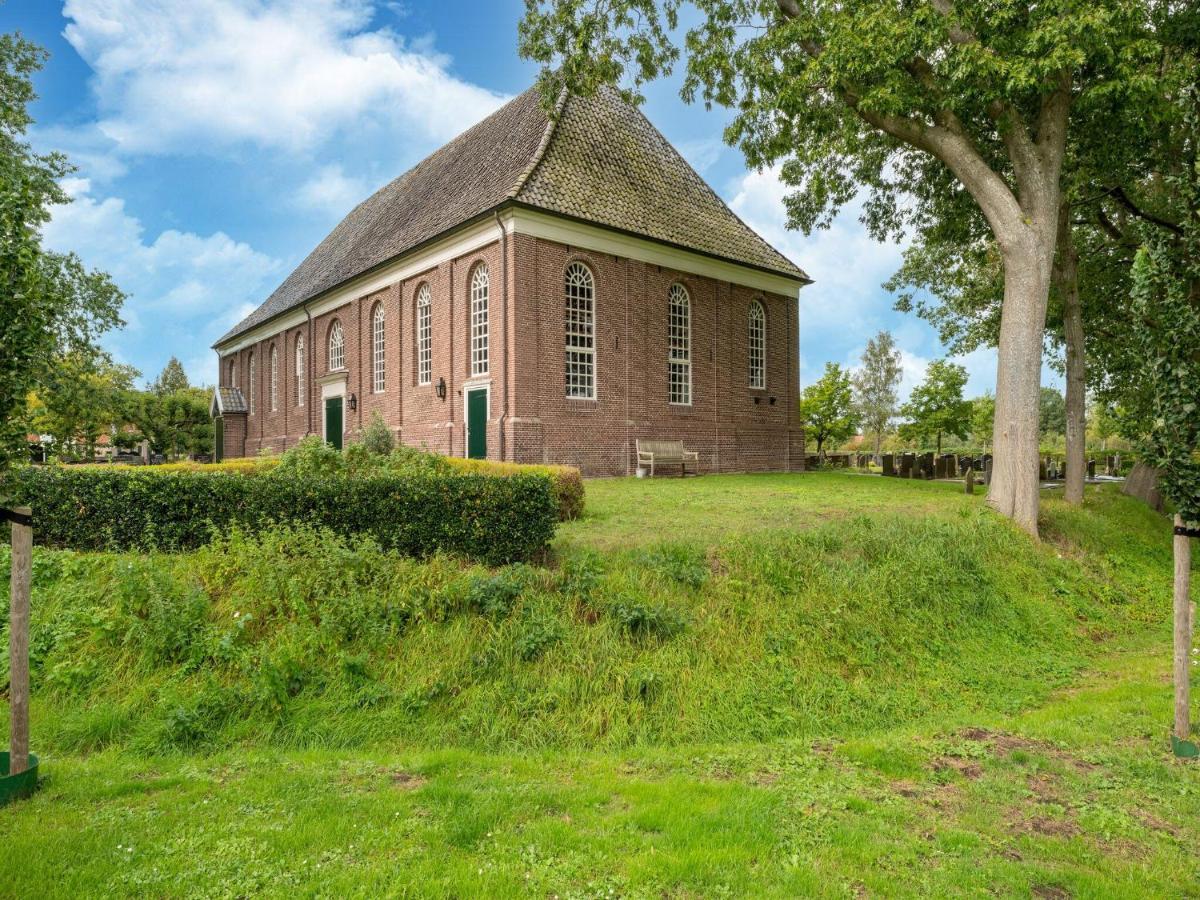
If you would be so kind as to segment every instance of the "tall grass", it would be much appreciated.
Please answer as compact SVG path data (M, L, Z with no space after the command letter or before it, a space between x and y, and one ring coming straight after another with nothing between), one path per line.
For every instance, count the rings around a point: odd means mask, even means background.
M38 551L35 555L32 656L36 731L42 750L78 752L113 746L155 753L212 749L232 742L288 747L351 747L405 743L490 749L625 747L862 733L899 724L1019 708L1066 680L1103 641L1135 634L1167 615L1169 552L1163 522L1124 498L1105 495L1080 513L1050 502L1041 546L981 507L956 507L949 515L859 514L795 532L773 531L732 537L711 549L667 543L606 554L576 548L554 569L518 566L489 570L444 557L418 562L384 551L368 539L347 539L303 527L229 536L193 554L149 556Z

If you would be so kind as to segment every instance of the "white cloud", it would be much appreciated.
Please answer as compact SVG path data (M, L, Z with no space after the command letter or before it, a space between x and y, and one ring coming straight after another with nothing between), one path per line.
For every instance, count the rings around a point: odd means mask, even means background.
M64 187L74 201L57 209L44 230L45 245L53 249L76 252L86 265L107 271L129 296L122 313L128 327L110 337L111 348L125 357L151 360L159 368L172 353L202 361L211 342L253 309L281 274L281 262L219 231L206 236L169 229L148 241L141 221L128 213L120 197L95 197L88 179L65 179ZM214 377L215 362L201 372L189 371L194 380ZM151 378L157 370L143 373Z
M730 206L770 243L799 265L815 282L801 290L801 322L804 329L819 330L833 328L862 335L873 333L884 325L891 306L880 286L900 265L904 244L878 242L872 239L858 220L862 205L853 202L837 216L831 228L805 236L801 232L787 229L783 197L792 190L781 182L778 167L757 172L749 172L739 182Z
M730 206L760 234L805 270L815 282L800 291L801 365L802 386L819 377L827 359L852 369L858 368L867 340L881 330L890 330L902 355L902 377L899 393L902 403L923 379L930 360L945 356L933 330L922 320L893 311L893 299L881 286L900 266L906 243L879 243L870 237L859 219L863 207L857 202L849 204L835 219L831 228L807 235L787 229L783 198L791 189L782 183L778 168L746 173L736 184ZM950 360L966 367L969 376L963 393L971 398L993 389L996 375L996 350L983 348Z
M247 144L293 151L309 150L352 128L356 131L381 123L392 132L442 142L497 107L504 98L449 75L446 61L423 42L409 43L389 29L368 30L375 6L367 0L189 0L185 3L146 3L141 0L67 0L63 13L70 20L64 36L95 72L93 84L101 112L100 130L128 152L193 151Z
M332 163L321 168L298 189L295 195L296 204L302 208L313 210L326 214L335 219L340 219L368 195L369 189L364 179L347 175L340 164Z

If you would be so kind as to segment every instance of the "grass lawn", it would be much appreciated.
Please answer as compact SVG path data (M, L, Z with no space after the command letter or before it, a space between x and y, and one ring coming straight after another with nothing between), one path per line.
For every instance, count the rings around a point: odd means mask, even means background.
M159 896L493 896L592 897L861 896L1170 897L1200 894L1200 766L1174 761L1166 744L1170 710L1169 545L1167 523L1109 489L1091 490L1082 512L1049 498L1037 547L951 486L833 474L589 482L587 515L559 531L555 573L523 573L523 594L503 616L464 611L454 598L492 583L445 561L395 566L387 584L353 570L365 551L331 550L338 581L322 580L293 538L289 568L266 543L178 561L40 553L35 566L35 656L35 748L43 751L46 784L33 799L0 810L0 897ZM186 641L224 648L192 663L164 643L182 621L161 611L192 602L203 620ZM379 622L349 604L360 592L373 607L421 598L422 607L373 642ZM213 586L220 565L252 567L241 552L265 559L225 593ZM255 612L252 624L233 626L230 603ZM275 701L275 666L296 682Z
M754 474L708 477L592 480L587 483L587 504L583 518L559 528L557 546L567 552L579 546L609 551L654 544L668 539L707 547L733 536L776 530L812 527L826 521L888 509L900 509L911 515L952 515L959 509L984 502L982 485L975 496L965 496L961 485L878 478L851 473L798 475L784 474Z

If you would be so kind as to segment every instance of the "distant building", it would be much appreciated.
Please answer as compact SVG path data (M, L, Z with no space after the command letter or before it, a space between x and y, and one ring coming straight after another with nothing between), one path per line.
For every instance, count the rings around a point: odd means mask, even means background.
M810 279L734 214L638 110L607 88L591 98L564 98L555 117L548 117L531 88L356 207L261 306L216 343L221 375L213 400L220 455L237 457L286 448L313 432L339 447L378 412L404 443L452 455L577 465L587 474L627 474L633 469L635 439L680 439L699 452L703 471L803 469L804 437L798 418L798 291Z

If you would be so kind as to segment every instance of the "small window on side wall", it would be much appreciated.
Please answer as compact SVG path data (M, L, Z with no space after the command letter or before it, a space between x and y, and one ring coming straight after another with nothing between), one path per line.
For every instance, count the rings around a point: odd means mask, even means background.
M339 321L335 320L329 332L328 351L328 367L331 371L345 368L345 346L343 329Z
M750 304L748 323L748 349L749 387L753 389L766 389L766 313L761 301L755 300Z

